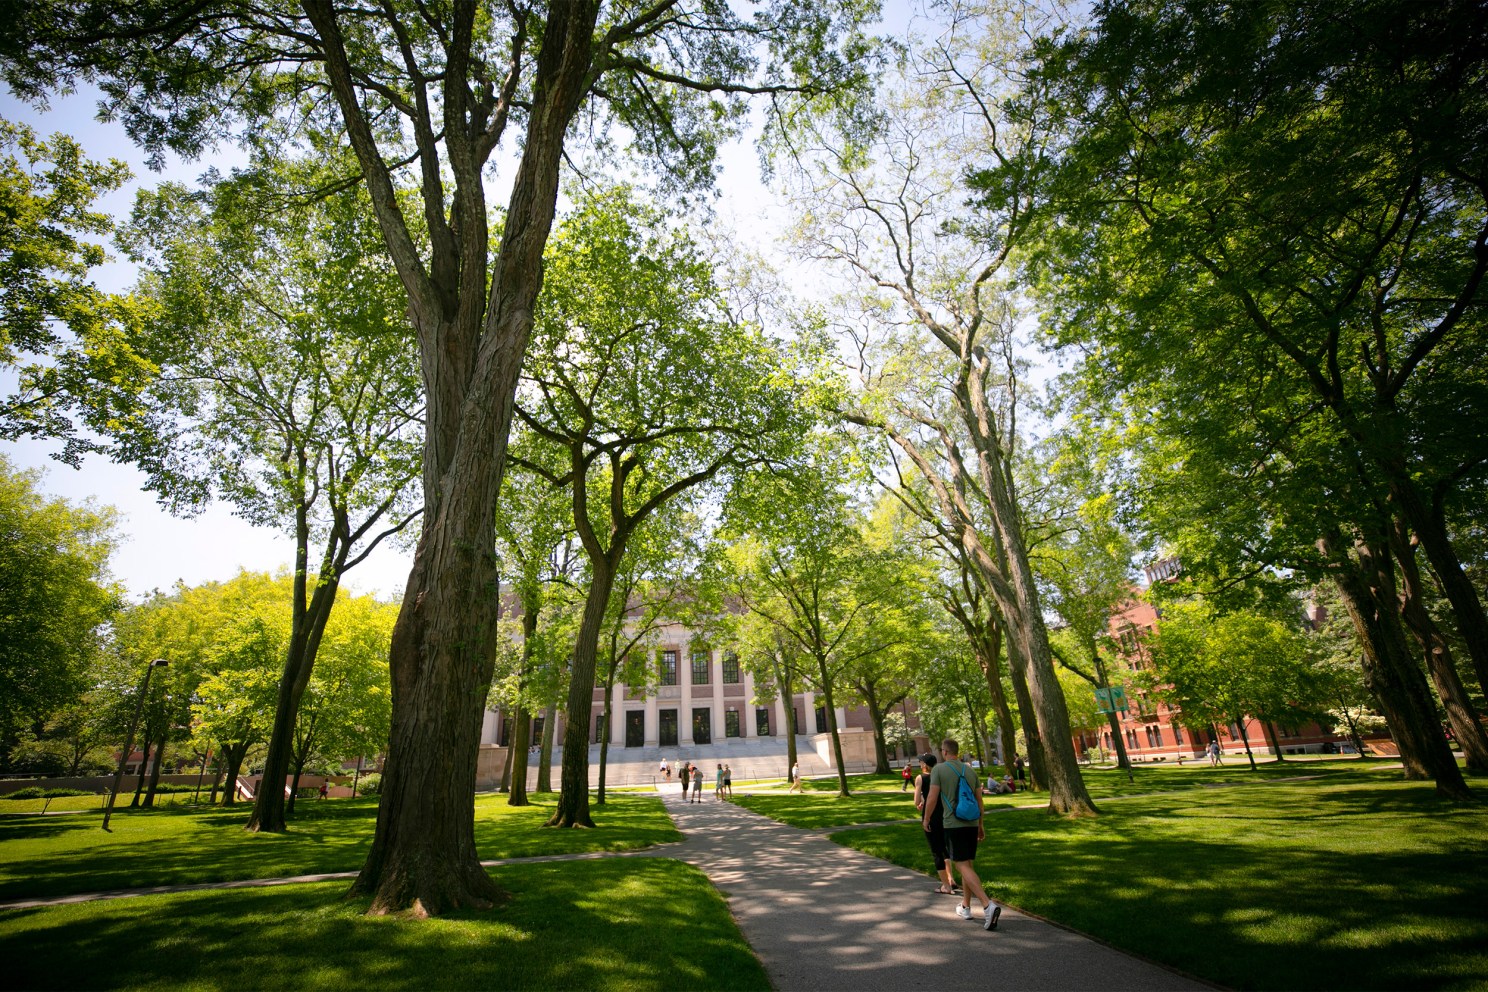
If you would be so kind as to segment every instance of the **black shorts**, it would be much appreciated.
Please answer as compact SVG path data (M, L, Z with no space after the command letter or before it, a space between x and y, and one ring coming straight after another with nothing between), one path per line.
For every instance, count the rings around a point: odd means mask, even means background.
M978 844L978 827L945 828L945 849L948 860L957 863L974 861Z
M945 833L944 827L939 817L932 816L932 826L930 830L925 832L927 843L933 856L937 873L946 867Z

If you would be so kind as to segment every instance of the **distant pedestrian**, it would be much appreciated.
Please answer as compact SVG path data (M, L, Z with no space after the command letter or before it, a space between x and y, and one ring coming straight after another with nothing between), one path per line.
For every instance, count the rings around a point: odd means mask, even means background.
M323 800L327 798L328 794L328 784L323 781L318 790L319 799Z
M723 783L725 796L732 797L732 777L731 766L726 762L723 768Z
M724 767L722 763L718 763L716 768L715 785L715 799L719 801L723 800L724 788Z
M670 769L667 760L663 757L660 762L660 771L666 781L669 781L670 777Z
M1027 787L1025 764L1022 756L1015 754L1013 765L1013 777L1015 780L1014 788L1026 791Z
M941 815L943 819L947 857L961 877L962 899L956 911L958 917L969 920L974 918L970 905L971 897L976 897L982 907L982 925L985 930L995 930L1001 913L1001 907L986 895L974 865L978 843L985 838L982 800L975 771L960 760L958 742L948 737L941 744L941 761L931 770L931 782L921 822L926 833L932 830L932 815ZM974 820L961 819L954 814L961 781L967 783L975 800L976 811Z
M1206 749L1208 754L1211 766L1215 766L1222 765L1222 758L1220 749L1216 741L1211 740Z
M689 766L687 762L682 762L679 766L679 777L682 789L682 793L684 801L688 799L689 777Z
M792 765L790 772L790 778L791 784L787 792L795 792L799 793L803 792L799 768L799 762Z
M944 826L943 819L936 810L926 810L931 772L938 760L933 754L927 753L919 757L921 772L916 778L914 797L916 809L920 812L922 820L929 814L930 829L925 833L927 843L931 851L940 885L935 891L941 894L956 894L956 888L946 859Z
M702 771L695 765L691 765L690 768L692 780L692 803L701 803L702 787Z
M912 763L906 762L901 776L903 781L901 788L901 792L905 791L914 777L914 773L912 769Z

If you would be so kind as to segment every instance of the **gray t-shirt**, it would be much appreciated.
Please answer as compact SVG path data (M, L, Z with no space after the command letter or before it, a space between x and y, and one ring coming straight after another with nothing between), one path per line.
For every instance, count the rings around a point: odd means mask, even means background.
M953 811L960 784L959 771L975 794L978 785L975 770L968 765L958 760L948 759L937 764L931 771L931 785L940 787L939 805L942 813L944 826L948 829L962 827L977 827L977 820L965 821L954 816Z

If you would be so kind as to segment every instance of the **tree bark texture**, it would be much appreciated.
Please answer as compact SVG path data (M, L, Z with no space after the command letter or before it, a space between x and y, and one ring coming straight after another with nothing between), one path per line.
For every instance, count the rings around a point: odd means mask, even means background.
M1412 545L1405 531L1404 522L1397 518L1392 536L1392 549L1400 569L1401 583L1401 617L1423 654L1425 661L1455 737L1462 749L1467 769L1476 773L1488 772L1488 739L1455 664L1448 642L1426 608L1423 598L1424 588Z
M1383 543L1373 546L1362 540L1355 543L1356 560L1348 555L1338 556L1337 539L1319 541L1323 553L1334 561L1333 578L1361 643L1364 682L1379 703L1401 754L1406 779L1435 779L1437 793L1453 800L1466 800L1471 796L1437 723L1424 675L1412 657L1398 617L1398 601L1394 590L1393 565Z
M530 735L531 715L525 708L519 706L514 713L515 724L509 736L510 747L509 752L511 771L507 804L511 806L523 806L530 805L527 792L528 753L530 748Z
M305 4L327 48L327 72L405 287L420 345L427 401L424 464L425 522L393 635L390 659L393 715L376 835L352 893L372 897L372 914L408 910L421 916L492 905L502 894L480 863L473 830L473 798L481 723L495 657L499 600L494 521L518 379L541 286L542 256L554 218L564 135L588 87L598 3L575 0L549 7L534 83L527 132L489 288L485 285L487 242L480 158L473 156L465 109L471 96L464 88L473 10L455 4L455 34L446 71L444 137L456 182L451 223L431 225L433 249L430 271L398 249L409 241L369 125L361 113L330 4ZM426 210L444 210L426 196Z
M305 541L308 537L308 524L302 507L297 527L297 568L293 586L294 599L290 640L277 692L274 722L270 733L262 782L284 783L293 759L294 733L302 698L311 676L321 640L339 589L339 570L322 562L322 571L329 574L318 575L315 592L307 597L307 558ZM287 828L284 789L261 789L255 797L254 808L245 829L255 832L284 832Z
M623 545L617 550L612 543L611 551L619 553L591 558L591 579L573 656L564 732L559 802L547 825L566 827L594 827L589 807L588 768L588 729L592 712L598 645L614 583L616 559L623 556Z

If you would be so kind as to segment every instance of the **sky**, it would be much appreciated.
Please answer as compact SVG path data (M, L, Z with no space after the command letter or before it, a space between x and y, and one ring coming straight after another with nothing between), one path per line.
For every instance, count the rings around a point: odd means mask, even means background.
M62 447L53 441L0 442L0 452L17 468L42 470L41 491L77 504L89 500L113 507L120 513L120 544L110 563L113 576L136 602L156 590L169 591L178 581L190 586L232 578L240 569L275 572L293 567L293 541L280 531L253 526L234 516L231 507L218 502L193 519L171 516L144 487L145 475L132 467L90 454L77 470L51 457ZM91 160L122 159L134 172L133 182L95 204L118 218L127 217L137 191L167 181L191 182L210 167L225 171L246 161L236 148L226 147L190 163L170 156L162 172L150 172L139 149L130 142L120 125L97 121L97 93L86 91L52 99L45 113L0 90L0 117L32 125L42 137L61 131L77 139ZM784 225L785 207L760 181L757 156L747 140L723 149L718 222L743 234L752 250L763 251ZM411 549L381 547L348 574L343 584L354 593L373 594L385 599L400 596L411 565ZM136 277L128 262L115 261L92 271L93 282L106 291L125 291ZM501 203L505 197L492 184L492 201Z

